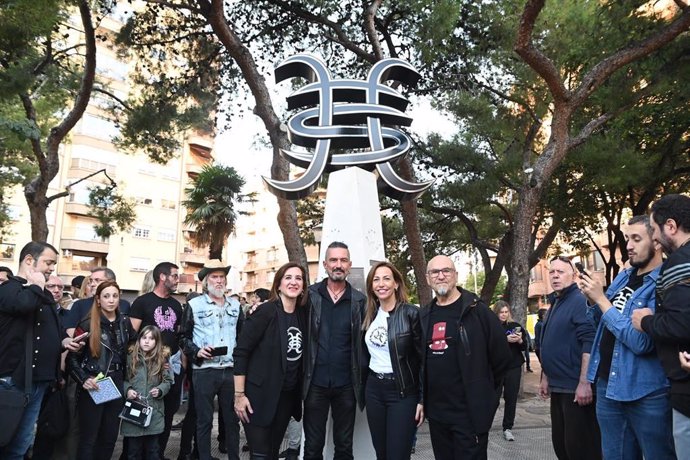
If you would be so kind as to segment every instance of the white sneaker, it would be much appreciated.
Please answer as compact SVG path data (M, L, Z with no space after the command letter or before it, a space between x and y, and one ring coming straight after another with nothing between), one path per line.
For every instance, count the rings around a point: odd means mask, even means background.
M514 441L515 439L515 438L510 429L507 429L503 431L503 436L506 441Z

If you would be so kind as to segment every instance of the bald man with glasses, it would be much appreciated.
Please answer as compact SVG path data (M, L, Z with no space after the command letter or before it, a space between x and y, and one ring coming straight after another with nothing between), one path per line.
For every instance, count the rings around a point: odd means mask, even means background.
M429 261L427 268L427 281L437 296L431 303L420 310L420 319L426 350L422 357L425 371L424 394L425 413L429 421L431 441L435 459L487 459L488 433L499 404L500 388L511 358L504 330L497 317L475 293L457 287L458 275L452 260L445 256L436 256Z

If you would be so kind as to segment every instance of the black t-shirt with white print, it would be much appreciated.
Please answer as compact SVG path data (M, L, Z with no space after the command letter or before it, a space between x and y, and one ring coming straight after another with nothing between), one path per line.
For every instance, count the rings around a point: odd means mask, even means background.
M283 391L293 390L298 384L298 374L300 370L303 347L303 336L296 313L287 313L282 308L279 309L281 317L281 325L284 329L284 333L287 337L287 360L286 371L283 383Z
M459 423L459 414L466 412L467 403L463 383L463 377L458 364L458 325L461 313L461 298L447 306L433 306L430 313L430 329L429 334L426 338L426 369L427 391L427 417L432 420L443 423L454 424Z
M609 329L604 327L600 343L600 362L597 373L598 377L608 380L608 378L611 368L613 352L616 339ZM611 300L612 306L622 313L626 304L635 291L643 285L643 279L644 275L638 275L638 270L633 270L626 286L617 293Z

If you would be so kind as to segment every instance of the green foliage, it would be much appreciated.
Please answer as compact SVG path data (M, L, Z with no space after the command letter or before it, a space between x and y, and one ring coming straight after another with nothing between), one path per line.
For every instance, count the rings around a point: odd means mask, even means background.
M222 250L227 239L234 230L237 216L234 207L245 198L240 193L245 181L234 168L222 165L205 165L202 170L192 181L192 185L185 189L187 199L182 202L188 212L184 222L195 227L193 239L198 247L209 246L209 259L222 259Z
M117 193L115 187L111 186L96 186L89 188L89 196L88 200L89 208L87 215L96 219L99 222L93 226L96 234L103 239L108 238L115 232L125 232L132 228L132 223L136 220L135 200L128 199Z
M496 286L492 296L489 302L489 305L493 305L496 301L504 299L504 296L508 294L506 290L508 281L506 276L502 274ZM470 291L475 292L475 278L474 274L470 273L462 287ZM479 271L476 275L477 292L480 292L485 282L486 277L484 271Z

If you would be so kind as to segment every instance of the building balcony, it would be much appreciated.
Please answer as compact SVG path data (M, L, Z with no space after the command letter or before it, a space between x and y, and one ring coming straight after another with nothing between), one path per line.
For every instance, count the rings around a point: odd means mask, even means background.
M93 253L100 254L108 254L109 250L109 241L93 240L86 240L75 237L64 237L60 239L60 249L64 251Z
M87 216L88 214L89 208L86 204L75 202L65 202L65 213L74 215Z
M206 261L208 257L208 251L205 249L199 249L195 248L185 247L184 250L180 255L180 262L196 265L203 265Z

